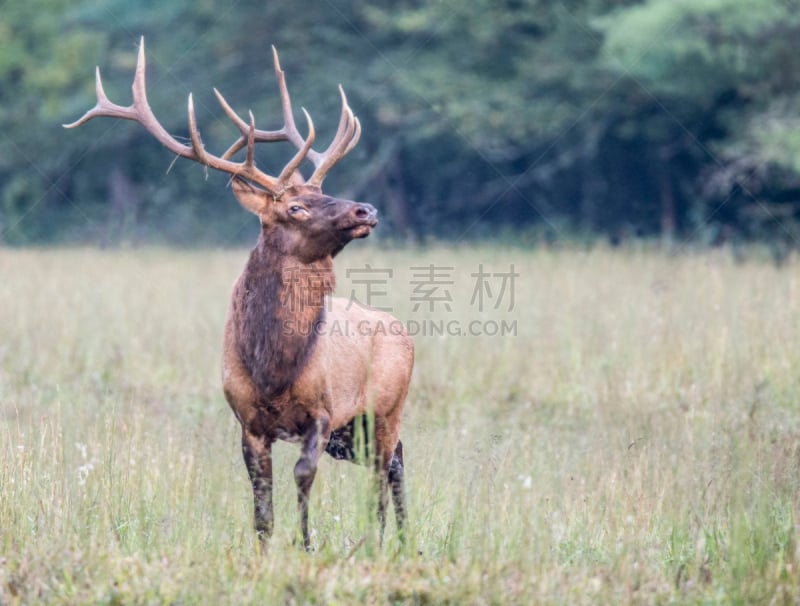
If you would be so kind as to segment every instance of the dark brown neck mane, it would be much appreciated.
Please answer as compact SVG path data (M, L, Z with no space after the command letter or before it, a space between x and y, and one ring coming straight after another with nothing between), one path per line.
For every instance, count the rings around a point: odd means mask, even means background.
M330 256L306 263L285 251L285 243L276 230L264 225L257 245L252 251L240 282L234 294L236 340L241 358L250 374L262 400L267 403L284 395L307 363L313 351L319 332L319 326L324 320L324 298L333 290L335 283L332 260Z

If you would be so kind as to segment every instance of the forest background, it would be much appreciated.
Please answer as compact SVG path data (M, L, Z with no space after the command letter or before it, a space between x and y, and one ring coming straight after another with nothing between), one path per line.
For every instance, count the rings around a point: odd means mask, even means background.
M278 47L296 107L307 106L324 143L335 127L340 106L336 86L341 82L364 128L361 144L330 177L325 190L376 204L382 211L384 236L403 240L504 238L525 243L563 239L608 239L613 243L652 236L683 244L766 241L779 259L797 245L800 219L800 5L796 0L493 0L417 2L351 1L278 2L189 0L162 2L34 0L5 2L0 30L0 241L7 244L102 243L239 244L252 241L256 227L221 190L225 179L188 162L176 162L139 126L117 121L97 121L74 132L61 129L94 104L93 66L100 64L110 99L128 105L139 37L147 38L148 92L157 117L175 136L187 136L186 97L193 91L205 144L220 154L237 134L215 101L211 87L217 87L241 114L252 108L260 128L278 128L280 113L269 45ZM292 149L261 149L260 166L279 167Z

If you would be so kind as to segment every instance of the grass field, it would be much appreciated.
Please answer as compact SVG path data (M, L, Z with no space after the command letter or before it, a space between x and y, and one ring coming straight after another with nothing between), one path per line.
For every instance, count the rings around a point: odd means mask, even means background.
M504 319L517 335L416 335L417 362L403 427L411 526L407 547L396 542L392 518L383 550L378 548L367 473L356 466L324 459L313 492L311 516L316 552L307 555L292 544L297 527L292 472L297 446L276 447L276 531L267 554L256 554L250 487L240 455L238 426L222 396L219 375L220 340L229 289L245 260L245 251L92 250L0 251L0 604L300 604L405 603L428 604L796 603L800 590L797 525L800 477L800 264L778 268L755 260L738 266L720 252L669 256L647 251L562 251L474 248L385 251L368 241L348 248L337 261L341 295L365 288L357 268L392 269L393 274L372 272L375 303L429 331L442 320L453 334L470 326L489 333ZM414 299L421 291L418 266L448 267L451 310ZM479 265L492 276L482 311L472 299ZM500 301L501 278L512 266L519 275Z

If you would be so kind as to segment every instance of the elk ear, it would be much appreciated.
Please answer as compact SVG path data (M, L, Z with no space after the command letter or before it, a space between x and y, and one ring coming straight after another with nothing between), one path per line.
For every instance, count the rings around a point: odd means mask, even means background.
M260 215L266 208L270 197L270 193L255 187L246 181L235 176L231 181L231 187L238 201L244 208L255 214Z

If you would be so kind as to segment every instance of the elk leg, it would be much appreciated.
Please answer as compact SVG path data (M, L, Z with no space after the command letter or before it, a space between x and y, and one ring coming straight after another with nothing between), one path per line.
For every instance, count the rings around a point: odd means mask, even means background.
M386 510L388 502L388 480L387 482L388 473L383 464L380 464L378 469L376 469L376 478L378 494L378 516L380 535L380 542L382 546L386 522Z
M254 498L254 516L255 528L262 548L264 548L273 531L272 477L271 443L262 436L253 435L243 428L242 445L243 456L252 485Z
M404 475L403 452L402 442L398 441L390 463L388 474L388 481L392 496L399 536L402 542L405 538L406 511L405 502Z
M405 538L404 531L406 518L404 488L404 476L402 443L399 441L387 464L381 463L377 471L379 476L379 487L378 516L380 527L380 535L382 543L386 522L386 509L388 505L388 494L391 490L399 536L402 542Z
M330 435L329 422L327 418L321 418L314 421L304 435L301 455L294 468L294 475L297 486L298 496L298 506L304 549L309 552L311 547L308 526L308 506L310 491L316 474L319 455L324 451L326 443Z

